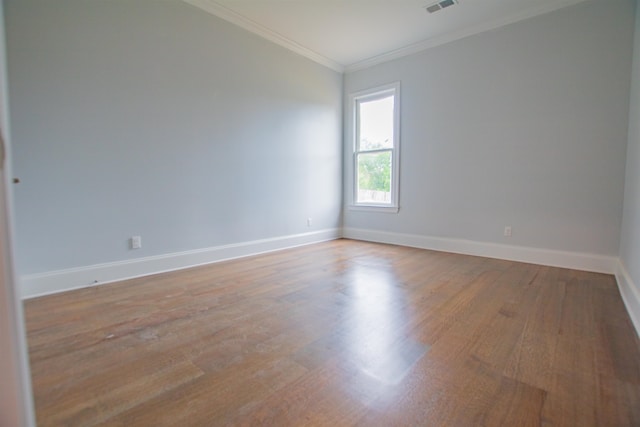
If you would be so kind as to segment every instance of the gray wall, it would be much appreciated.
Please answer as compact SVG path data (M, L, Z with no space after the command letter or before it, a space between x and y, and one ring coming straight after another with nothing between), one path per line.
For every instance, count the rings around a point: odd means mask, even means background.
M28 274L306 232L340 226L341 184L342 76L176 0L112 0L107 2L11 0L6 2L10 94L15 172L23 182L15 187L18 273ZM344 226L608 255L618 255L623 200L633 17L631 0L590 0L581 4L344 76L344 94L395 81L402 81L402 139L400 214L381 214L344 210ZM143 236L143 250L130 251L127 239L136 233ZM513 225L513 238L502 237L503 226ZM623 230L623 252L630 253L633 244L625 243ZM306 227L306 217L313 217L313 228Z
M620 257L639 293L640 291L640 6L636 11L635 34L631 94L628 149L627 155L624 212L621 237ZM637 307L636 315L640 314L640 307Z
M594 0L455 42L414 55L345 75L345 94L395 81L401 81L401 151L400 212L396 215L345 210L343 226L377 230L606 255L618 254L623 197L633 25L633 9L631 0ZM502 236L505 224L514 227L511 239ZM347 142L345 152L345 169L350 167L350 146ZM350 182L345 182L345 197L352 192Z
M6 2L10 102L14 149L14 170L22 182L15 188L18 272L27 274L334 228L341 226L342 122L342 76L195 8L176 0L121 0L99 1L73 0L11 0ZM134 252L128 248L128 237L140 234L144 247ZM313 228L307 228L306 218L313 217Z

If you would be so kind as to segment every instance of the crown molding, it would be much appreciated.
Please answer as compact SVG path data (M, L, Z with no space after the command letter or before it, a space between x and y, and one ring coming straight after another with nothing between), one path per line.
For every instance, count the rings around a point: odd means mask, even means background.
M440 36L435 37L345 66L306 47L220 4L213 0L181 0L184 2L225 20L324 66L340 73L345 73L357 71L417 53L442 45L481 33L497 29L501 27L587 1L588 0L559 0L554 3L532 8L525 11L457 31L450 32Z
M340 73L344 73L344 66L312 50L307 48L292 40L256 22L221 5L213 0L181 0L184 2L207 12L264 38L272 42L322 65Z
M525 11L468 28L448 33L441 36L435 37L401 48L348 65L344 69L344 73L354 72L420 52L477 34L497 29L504 26L567 7L586 1L587 0L561 0L553 4L549 4L529 9Z

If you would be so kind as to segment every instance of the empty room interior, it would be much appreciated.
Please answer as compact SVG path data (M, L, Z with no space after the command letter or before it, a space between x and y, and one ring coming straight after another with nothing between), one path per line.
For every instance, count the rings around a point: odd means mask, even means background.
M4 0L3 5L3 134L9 161L4 171L6 205L2 223L5 270L1 295L3 368L0 426L302 426L640 426L640 10L635 0L125 0Z

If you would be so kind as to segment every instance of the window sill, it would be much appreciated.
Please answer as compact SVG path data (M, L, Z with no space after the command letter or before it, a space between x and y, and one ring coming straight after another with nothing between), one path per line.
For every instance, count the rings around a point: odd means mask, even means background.
M362 205L348 205L348 209L352 211L374 212L387 213L398 213L400 207L396 206L392 206L370 205Z

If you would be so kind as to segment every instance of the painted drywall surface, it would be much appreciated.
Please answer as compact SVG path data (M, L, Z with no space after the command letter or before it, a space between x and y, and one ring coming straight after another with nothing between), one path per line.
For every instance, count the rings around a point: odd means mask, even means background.
M623 195L633 21L631 1L626 0L593 1L534 18L345 76L345 94L396 81L401 81L401 150L400 210L398 215L352 211L345 207L344 226L348 227L499 243L538 248L617 256ZM351 167L350 145L345 143L345 171ZM344 194L347 206L351 192L350 180L346 178ZM513 237L502 237L505 225L512 225ZM345 141L349 141L350 129L345 126Z
M342 76L182 2L149 0L94 2L82 0L12 0L6 1L10 98L15 149L14 156L15 171L22 181L16 191L18 268L21 274L29 274L340 227L342 184ZM142 235L142 250L129 250L128 237ZM312 227L307 227L307 217L313 218Z
M636 7L636 16L635 31L630 112L628 148L626 170L624 209L621 238L620 258L635 286L640 287L640 7ZM637 289L640 294L640 288Z

